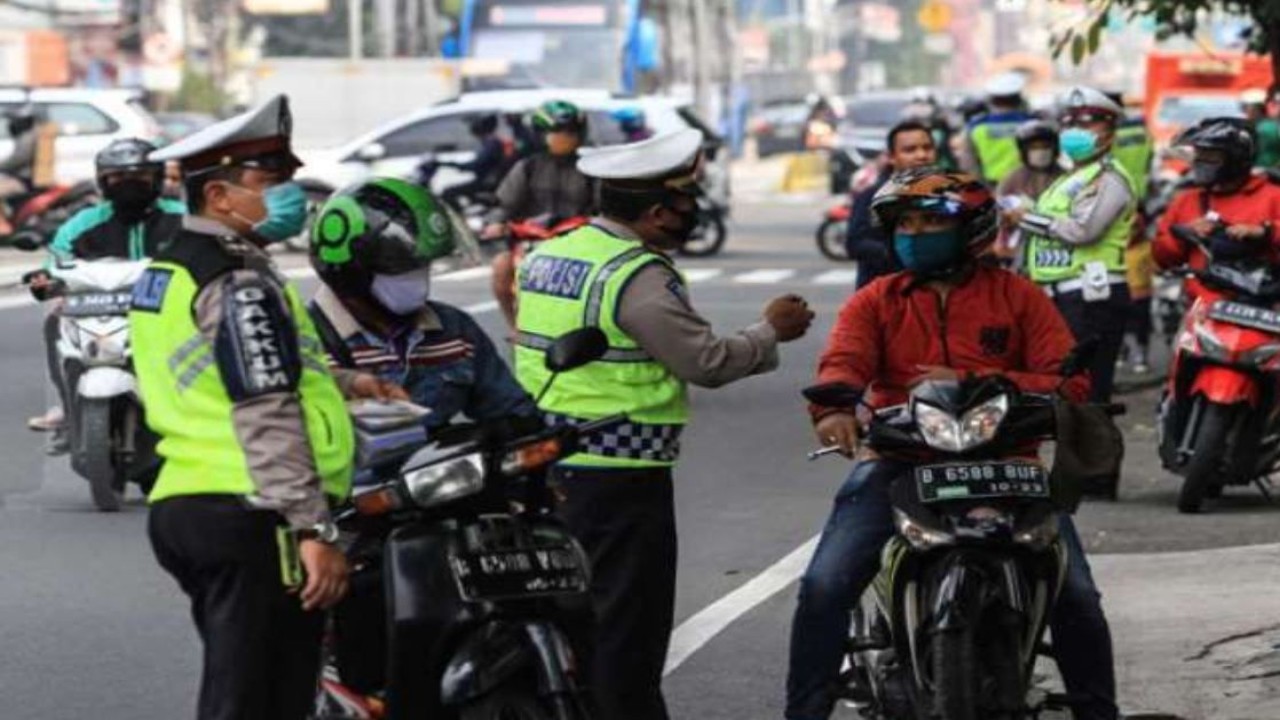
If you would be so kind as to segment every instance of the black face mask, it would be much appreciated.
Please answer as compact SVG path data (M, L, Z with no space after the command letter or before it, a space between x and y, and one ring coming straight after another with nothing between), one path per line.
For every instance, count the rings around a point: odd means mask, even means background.
M111 202L122 216L136 217L146 212L159 196L157 188L151 183L135 180L121 180L104 189L104 194L107 200Z
M1197 185L1208 187L1218 183L1223 179L1224 172L1224 164L1216 162L1194 161L1191 168L1191 174L1193 182Z
M663 203L662 207L681 218L680 225L674 229L663 226L663 231L682 244L688 241L698 226L699 214L696 204L690 210L682 210L675 207L670 201Z

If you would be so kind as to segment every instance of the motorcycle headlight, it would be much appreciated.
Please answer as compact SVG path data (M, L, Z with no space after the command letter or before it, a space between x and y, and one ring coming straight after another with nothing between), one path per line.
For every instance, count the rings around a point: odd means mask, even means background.
M954 544L956 538L949 533L925 527L914 520L901 510L894 509L895 521L899 533L915 550L927 550L938 547Z
M1277 360L1280 353L1280 343L1268 343L1257 347L1242 354L1241 358L1242 364L1255 365L1261 367L1267 367Z
M402 477L410 497L417 506L425 508L449 502L478 493L483 489L485 472L483 457L478 453L452 458L407 472Z
M1206 324L1197 324L1194 328L1194 336L1199 346L1199 353L1210 359L1226 359L1230 354L1226 346Z
M1039 524L1016 533L1013 540L1018 544L1024 545L1033 550L1043 550L1058 538L1059 530L1059 522L1057 514L1050 514Z
M958 419L943 410L924 403L916 404L915 419L925 441L930 447L949 452L960 452L974 448L992 440L1008 410L1009 400L1007 395L1002 394L971 410Z

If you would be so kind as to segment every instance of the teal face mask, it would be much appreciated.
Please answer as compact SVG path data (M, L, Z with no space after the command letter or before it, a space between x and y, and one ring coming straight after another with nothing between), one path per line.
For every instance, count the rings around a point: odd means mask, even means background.
M964 247L955 228L930 232L914 233L896 232L893 239L895 253L905 269L909 271L927 275L947 270L959 264L964 259Z
M1082 128L1072 128L1064 129L1060 135L1060 142L1062 150L1072 161L1080 161L1090 157L1096 153L1098 145L1098 137L1095 132Z
M268 187L262 195L268 215L261 221L254 225L254 232L268 242L281 242L300 233L304 230L307 214L307 195L298 183L291 181Z

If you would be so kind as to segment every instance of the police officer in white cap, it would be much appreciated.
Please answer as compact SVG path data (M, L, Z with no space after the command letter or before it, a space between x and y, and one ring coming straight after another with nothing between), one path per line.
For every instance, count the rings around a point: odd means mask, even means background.
M320 341L294 288L276 272L264 246L302 230L306 199L291 178L300 163L290 150L290 118L286 99L279 96L256 109L213 126L153 154L155 161L180 160L190 213L173 241L159 253L135 287L130 316L135 365L149 426L158 434L162 467L150 497L149 533L157 559L191 598L192 613L204 645L204 668L198 708L199 720L303 720L314 702L324 611L346 592L347 568L330 515L330 502L347 495L352 472L353 436L343 396L402 397L404 392L366 375L330 375Z
M673 618L676 552L672 470L678 459L681 433L688 418L687 384L714 387L777 368L777 345L804 335L814 316L802 299L791 294L768 303L763 320L733 335L718 336L691 304L684 279L669 254L687 240L697 223L698 174L703 136L696 130L683 130L636 143L583 152L578 169L600 182L600 216L576 232L542 243L520 269L515 364L520 383L535 395L548 377L543 354L553 338L578 328L597 325L609 339L609 350L602 360L560 377L539 405L553 423L576 423L624 412L629 421L590 439L583 452L564 461L554 474L566 494L562 515L591 558L596 619L594 654L587 673L599 714L607 719L665 720L667 713L660 686Z
M984 86L989 111L969 125L966 131L961 163L966 172L979 176L992 185L996 185L1020 166L1021 162L1016 139L1017 127L1034 118L1028 112L1023 94L1026 86L1026 75L1016 72L1007 72L994 77Z

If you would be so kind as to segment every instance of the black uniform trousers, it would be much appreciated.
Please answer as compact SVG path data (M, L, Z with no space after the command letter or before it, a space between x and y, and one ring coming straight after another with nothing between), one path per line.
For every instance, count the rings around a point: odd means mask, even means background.
M1119 283L1111 285L1111 295L1107 300L1086 302L1081 291L1061 293L1053 297L1055 303L1078 342L1085 342L1096 337L1099 344L1092 361L1088 367L1092 384L1090 401L1106 403L1111 401L1117 362L1123 345L1124 336L1131 310L1131 304L1128 286Z
M288 593L283 584L275 529L282 523L277 513L250 509L237 497L226 494L169 498L153 504L149 519L149 533L156 557L191 599L191 611L205 651L197 718L201 720L304 720L313 708L317 692L324 613L303 611L298 595Z
M586 661L587 681L599 720L667 720L668 716L660 685L674 617L677 546L671 469L607 469L557 468L552 475L567 494L560 511L568 527L583 546L591 562L594 618L590 656Z

